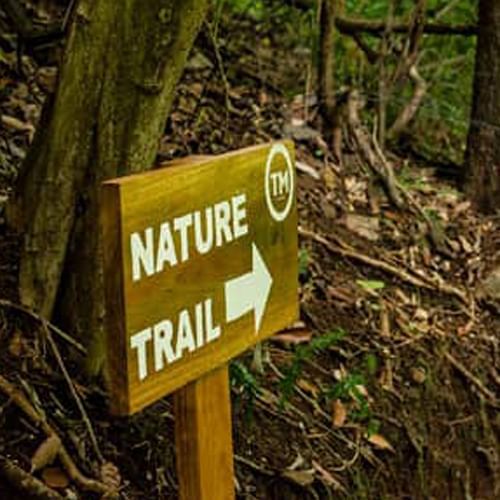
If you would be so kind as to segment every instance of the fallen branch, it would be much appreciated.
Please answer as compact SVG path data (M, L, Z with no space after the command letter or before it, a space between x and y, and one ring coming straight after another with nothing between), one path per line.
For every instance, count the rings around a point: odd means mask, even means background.
M23 495L23 497L28 497L37 500L61 500L64 498L37 478L27 472L10 460L4 456L0 455L0 476L4 478L7 482L11 484L14 489Z
M0 391L9 397L25 414L32 422L39 426L47 436L58 435L46 419L39 414L34 408L21 391L0 374ZM89 478L82 474L64 446L61 439L61 445L57 455L69 476L78 486L84 490L112 496L114 492L112 489L100 481Z
M321 244L330 251L343 256L363 263L379 269L393 275L406 282L417 287L441 292L453 296L457 298L469 307L470 305L468 298L465 292L451 285L444 283L436 283L428 278L415 276L404 270L384 261L347 249L338 247L325 238L318 234L300 227L298 231L301 236L311 239ZM472 314L468 309L467 314Z
M486 397L486 401L491 405L495 407L500 407L500 403L497 399L494 393L491 391L474 375L461 363L448 352L446 350L444 353L445 358L466 378Z

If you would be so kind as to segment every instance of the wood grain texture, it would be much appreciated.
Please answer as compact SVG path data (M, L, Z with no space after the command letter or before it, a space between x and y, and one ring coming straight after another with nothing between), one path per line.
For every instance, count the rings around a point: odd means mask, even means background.
M120 192L116 185L109 184L102 187L101 195L101 235L103 242L106 242L106 249L103 253L103 267L105 278L106 313L105 317L106 325L106 344L107 360L105 366L105 373L108 384L112 388L111 409L112 413L121 415L129 413L129 401L127 379L124 375L127 371L127 366L122 364L128 359L123 357L120 363L116 362L115 356L126 351L126 343L127 337L124 320L125 314L123 274L115 270L123 266L121 226L120 213Z
M176 449L176 455L180 500L234 500L234 481L229 379L227 365L224 365L174 393Z
M112 410L119 414L133 413L227 362L248 348L296 320L298 316L297 225L295 189L289 214L282 222L273 218L267 205L265 196L266 164L272 145L263 145L219 156L187 159L150 172L121 178L105 183L103 189L103 245L106 267L108 362L111 381ZM246 210L247 234L205 254L193 252L193 236L189 236L190 255L188 260L136 281L132 274L130 237L135 231L143 235L146 228L152 227L156 233L161 224L190 212L203 210L207 207L242 194L246 195ZM147 377L141 380L138 374L138 352L130 347L130 337L166 319L176 322L179 312L184 309L192 311L196 304L208 299L212 299L214 323L221 326L221 337L186 355L159 371L149 369ZM252 271L252 244L257 246L274 280L258 335L255 334L254 316L251 312L234 321L226 322L224 282ZM276 155L271 164L271 171L285 169L284 156ZM147 344L148 368L154 365L153 341ZM286 147L294 164L293 143L285 142ZM276 207L281 210L286 204L286 200L276 197ZM292 168L293 186L297 183Z

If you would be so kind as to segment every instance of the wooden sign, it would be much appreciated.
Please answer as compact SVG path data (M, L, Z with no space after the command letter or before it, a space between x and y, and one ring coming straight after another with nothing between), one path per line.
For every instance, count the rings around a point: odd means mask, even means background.
M112 412L121 415L130 414L218 368L251 346L293 322L298 316L296 182L292 142L284 142L250 148L216 157L188 158L146 173L121 178L104 183L102 190L102 227L107 306L108 358Z

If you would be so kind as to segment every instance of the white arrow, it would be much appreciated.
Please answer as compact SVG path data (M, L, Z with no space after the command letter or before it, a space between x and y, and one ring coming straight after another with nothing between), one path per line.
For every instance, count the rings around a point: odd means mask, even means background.
M273 280L265 263L257 247L253 242L252 247L252 271L226 282L225 287L226 321L229 322L239 318L254 309L255 327L255 335L259 332L260 327L270 292Z

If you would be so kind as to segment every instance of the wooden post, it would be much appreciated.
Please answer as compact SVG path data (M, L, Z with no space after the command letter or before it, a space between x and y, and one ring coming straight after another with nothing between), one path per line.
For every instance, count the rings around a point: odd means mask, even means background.
M174 397L176 453L180 500L234 500L234 479L231 411L228 366L226 364L175 392Z

